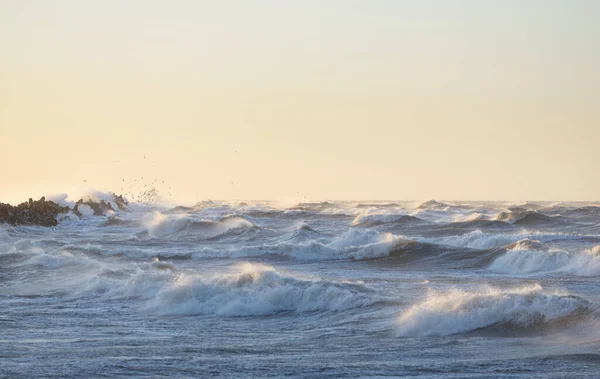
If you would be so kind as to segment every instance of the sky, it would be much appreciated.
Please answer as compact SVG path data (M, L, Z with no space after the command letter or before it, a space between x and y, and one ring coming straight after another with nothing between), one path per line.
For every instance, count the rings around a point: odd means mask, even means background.
M94 189L119 192L141 190L155 180L162 195L172 200L195 201L203 199L460 200L600 200L600 2L592 0L402 1L371 0L123 1L44 1L0 0L0 201L16 202L47 194Z

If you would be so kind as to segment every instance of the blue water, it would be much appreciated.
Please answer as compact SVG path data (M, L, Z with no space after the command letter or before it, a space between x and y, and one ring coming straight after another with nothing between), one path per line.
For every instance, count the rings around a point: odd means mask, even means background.
M129 210L103 216L68 216L55 228L0 226L0 376L9 378L120 377L286 377L553 378L600 378L600 207L596 204L554 203L428 203L398 202L374 203L341 202L296 204L203 202L191 207L129 205Z

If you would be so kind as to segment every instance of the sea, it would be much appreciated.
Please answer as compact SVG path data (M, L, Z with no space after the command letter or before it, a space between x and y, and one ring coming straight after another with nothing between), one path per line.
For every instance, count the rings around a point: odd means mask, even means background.
M449 202L431 201L332 201L285 204L267 201L202 201L192 206L132 203L126 209L97 216L83 204L79 209L81 216L63 214L57 227L0 225L0 378L391 378L600 378L600 203L540 202Z

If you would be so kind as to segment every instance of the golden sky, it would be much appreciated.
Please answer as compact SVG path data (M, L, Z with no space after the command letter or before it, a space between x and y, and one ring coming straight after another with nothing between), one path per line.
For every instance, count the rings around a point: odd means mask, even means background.
M403 1L366 0L292 1L260 0L252 1L42 1L0 0L0 201L16 201L44 194L92 188L119 192L125 183L158 181L161 192L182 200L219 199L307 199L596 200L600 199L600 2L591 0Z

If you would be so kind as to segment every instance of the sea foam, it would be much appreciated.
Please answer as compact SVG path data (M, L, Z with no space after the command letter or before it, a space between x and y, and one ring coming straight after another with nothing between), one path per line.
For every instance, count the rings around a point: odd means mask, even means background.
M576 318L588 313L590 305L586 300L577 297L545 292L539 284L513 289L486 288L478 291L467 291L456 289L445 291L430 291L425 300L402 313L397 320L396 331L397 335L406 337L441 336L473 331L494 326L501 326L515 330L530 330L548 327L555 323L568 318Z

